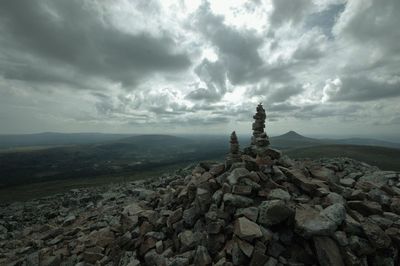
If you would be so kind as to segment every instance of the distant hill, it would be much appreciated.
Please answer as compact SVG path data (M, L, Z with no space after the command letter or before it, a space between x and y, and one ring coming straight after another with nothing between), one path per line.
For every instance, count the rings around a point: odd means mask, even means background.
M92 133L63 133L45 132L43 133L31 134L9 135L0 135L0 149L6 149L18 147L29 146L47 146L62 145L85 144L89 144L98 143L116 140L130 136L133 134L114 134Z
M400 149L400 143L391 142L387 141L378 140L374 139L362 138L348 138L350 139L345 139L333 140L338 144L343 144L360 145L377 146L393 148L397 148Z
M379 140L374 139L360 138L336 139L319 139L306 137L301 135L294 131L290 131L284 134L270 138L271 146L280 149L290 149L315 146L336 144L351 145L355 145L378 146L392 148L400 149L400 143L397 143Z
M212 158L223 158L228 150L228 142L214 141L203 139L197 140L181 137L165 135L137 135L97 144L74 145L37 150L19 150L0 153L0 184L7 185L53 180L67 178L78 178L102 175L110 175L118 173L128 173L132 171L145 170L158 166L167 165L184 162L189 162Z
M328 157L332 158L337 157L347 157L367 163L371 165L377 166L383 170L393 170L400 171L400 149L395 149L383 147L355 145L321 145L323 146L318 146L298 148L284 151L284 155L285 154L292 158L307 158L316 159L324 157Z
M323 141L316 139L306 137L301 135L294 131L290 131L282 135L273 137L270 138L271 146L275 148L282 149L289 149L303 147L307 147L311 146L320 145L324 142Z

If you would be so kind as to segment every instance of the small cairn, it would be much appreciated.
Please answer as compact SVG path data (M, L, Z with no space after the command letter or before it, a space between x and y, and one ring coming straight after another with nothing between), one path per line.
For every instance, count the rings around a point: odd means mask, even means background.
M230 151L227 157L226 161L227 167L230 167L233 163L240 162L241 160L241 153L239 149L239 144L237 136L235 131L234 130L231 134L230 139Z

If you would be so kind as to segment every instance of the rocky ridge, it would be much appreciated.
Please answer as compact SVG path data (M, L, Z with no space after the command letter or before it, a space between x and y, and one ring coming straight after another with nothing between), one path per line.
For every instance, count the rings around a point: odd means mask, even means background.
M399 265L400 233L400 173L380 170L364 163L345 158L310 160L293 160L268 147L267 136L259 129L264 128L265 116L258 117L254 143L240 154L236 134L231 135L231 149L227 162L203 162L158 178L89 189L78 189L65 193L26 202L0 205L0 265L230 265L272 266L277 265Z

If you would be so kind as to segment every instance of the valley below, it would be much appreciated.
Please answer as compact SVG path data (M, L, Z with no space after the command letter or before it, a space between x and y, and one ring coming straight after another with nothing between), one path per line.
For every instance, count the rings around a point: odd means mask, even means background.
M9 135L5 140L0 137L0 143L3 147L0 151L0 201L7 202L29 199L65 191L73 188L88 187L156 177L161 173L172 171L203 160L224 161L228 150L228 139L224 136L180 136L158 135L94 135L85 135L61 136L46 132L46 137L30 136L14 138L7 147L6 140L10 140ZM295 159L309 158L314 159L322 158L347 157L368 163L383 170L400 170L400 150L398 144L368 139L356 139L338 140L309 138L292 131L282 135L270 138L271 147L282 150L283 154ZM250 137L239 136L241 146L246 147L249 143Z

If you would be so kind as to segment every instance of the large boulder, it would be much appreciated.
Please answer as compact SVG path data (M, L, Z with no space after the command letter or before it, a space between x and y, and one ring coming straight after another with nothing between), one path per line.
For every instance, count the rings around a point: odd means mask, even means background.
M313 236L329 236L333 234L337 228L337 224L332 220L326 216L322 215L316 210L310 207L304 208L300 207L296 209L295 218L295 231L299 234L306 238L309 238Z
M264 201L258 206L259 210L258 223L263 224L261 225L269 226L281 223L283 222L294 215L294 211L290 208L287 205L283 200L270 200L268 201Z

